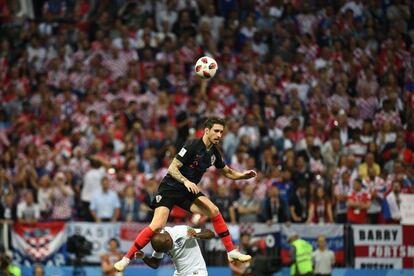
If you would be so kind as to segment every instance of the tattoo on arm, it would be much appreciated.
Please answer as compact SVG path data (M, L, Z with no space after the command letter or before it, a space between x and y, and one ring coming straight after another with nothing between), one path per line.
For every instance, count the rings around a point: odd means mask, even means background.
M187 180L181 173L179 170L179 168L183 166L183 165L178 159L174 158L170 165L168 169L168 173L175 179L180 182L183 183Z

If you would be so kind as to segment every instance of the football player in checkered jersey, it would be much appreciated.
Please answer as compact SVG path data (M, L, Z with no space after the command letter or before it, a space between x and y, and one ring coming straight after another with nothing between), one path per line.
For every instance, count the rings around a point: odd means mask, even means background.
M122 271L128 266L130 259L150 241L155 232L160 230L165 226L174 204L189 212L203 215L209 217L217 234L221 239L228 253L228 257L229 261L235 261L246 262L251 260L251 256L239 252L234 245L227 226L217 206L206 196L202 193L197 185L208 168L214 165L216 168L221 170L224 176L232 180L249 179L256 176L256 172L251 170L240 172L229 167L225 164L219 151L216 147L220 141L224 131L225 123L222 118L212 117L206 120L204 127L204 133L201 139L197 139L188 141L175 157L169 167L168 172L159 185L158 192L154 198L153 205L155 209L153 218L149 226L143 229L137 236L134 243L124 257L114 265L116 270Z

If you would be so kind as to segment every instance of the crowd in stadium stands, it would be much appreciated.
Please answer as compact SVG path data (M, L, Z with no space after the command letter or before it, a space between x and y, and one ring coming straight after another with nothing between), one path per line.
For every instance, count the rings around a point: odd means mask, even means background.
M227 118L227 129L221 146L225 162L238 170L255 169L259 176L253 180L232 182L222 177L214 169L207 172L200 185L219 207L227 221L234 223L268 222L323 223L400 223L400 193L414 193L414 7L412 1L340 0L321 1L281 0L204 0L112 1L82 0L16 1L0 0L0 172L1 218L28 223L56 220L125 221L147 221L152 217L150 203L170 162L185 141L203 135L202 121L209 115L218 115ZM201 55L210 55L218 61L219 71L212 81L201 81L193 72L194 63ZM178 208L171 213L173 220L186 219Z

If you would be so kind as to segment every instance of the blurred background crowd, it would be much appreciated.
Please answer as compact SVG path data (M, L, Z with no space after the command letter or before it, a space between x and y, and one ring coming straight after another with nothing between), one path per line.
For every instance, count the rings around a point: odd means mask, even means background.
M220 208L226 220L233 223L267 222L326 223L332 222L373 223L399 223L399 194L414 192L414 29L413 2L406 0L303 1L297 0L157 0L126 1L89 0L0 0L0 176L1 218L29 223L54 220L121 221L147 221L152 217L150 203L173 157L187 139L202 137L205 116L216 115L227 118L227 128L221 147L226 163L239 170L256 169L259 177L249 181L229 181L214 170L208 171L199 185ZM215 78L205 83L193 74L194 63L201 55L210 55L218 61L219 70ZM187 219L187 214L174 209L172 220Z

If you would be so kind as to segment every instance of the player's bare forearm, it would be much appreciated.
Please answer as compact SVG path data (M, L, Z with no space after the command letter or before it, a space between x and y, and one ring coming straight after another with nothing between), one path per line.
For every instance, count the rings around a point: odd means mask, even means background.
M240 172L234 170L227 166L224 168L223 169L223 175L227 178L234 180L236 180L241 179L242 175Z
M161 259L156 258L152 257L148 257L146 256L141 260L143 260L145 264L154 269L157 269L159 267L161 260Z
M215 237L215 236L214 232L208 229L202 229L202 230L194 236L198 239L211 239Z
M183 183L188 180L187 178L183 176L179 170L179 168L183 165L178 159L174 158L170 165L168 169L168 173L175 179L180 182Z
M222 170L222 172L225 177L233 180L248 179L256 176L256 172L255 172L251 170L243 172L240 172L233 169L227 166L225 166Z

